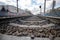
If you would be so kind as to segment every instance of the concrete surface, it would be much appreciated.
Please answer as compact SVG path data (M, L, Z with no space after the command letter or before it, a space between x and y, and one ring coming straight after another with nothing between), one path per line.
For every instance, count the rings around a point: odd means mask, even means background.
M15 36L5 35L0 35L0 40L32 40L30 37L19 37ZM48 38L36 38L34 40L51 40Z

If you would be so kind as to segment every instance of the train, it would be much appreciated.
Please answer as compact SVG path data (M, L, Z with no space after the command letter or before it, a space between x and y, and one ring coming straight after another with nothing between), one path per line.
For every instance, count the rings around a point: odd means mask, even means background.
M18 16L17 13L9 11L7 8L6 10L4 6L3 5L0 11L0 17L7 17L14 16Z
M25 16L29 16L34 15L29 11L18 8L18 12L17 13L17 8L15 6L7 5L0 5L0 17L14 17Z

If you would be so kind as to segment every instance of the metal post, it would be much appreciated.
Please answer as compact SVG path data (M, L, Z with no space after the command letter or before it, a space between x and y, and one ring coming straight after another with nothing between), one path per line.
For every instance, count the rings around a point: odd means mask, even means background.
M9 5L7 3L7 11L9 11ZM11 1L6 1L9 3Z
M42 9L41 11L41 6L39 6L40 10L40 15L41 13Z
M17 14L18 12L18 0L17 1Z
M56 1L54 0L53 0L52 9L53 11L55 6Z
M44 0L44 13L45 15L46 5L46 0Z

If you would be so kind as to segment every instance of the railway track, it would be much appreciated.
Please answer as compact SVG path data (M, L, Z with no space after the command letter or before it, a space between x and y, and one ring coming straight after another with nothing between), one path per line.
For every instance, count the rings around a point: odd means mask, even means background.
M40 24L39 22L39 26L35 24L30 25L29 23L29 25L21 23L24 21L18 18L17 19L13 19L9 21L7 22L9 23L5 23L5 21L1 23L0 28L0 33L9 35L18 36L29 36L34 35L36 37L50 37L50 35L53 35L55 37L60 37L60 25L55 24L51 22L48 20L42 19ZM43 21L44 20L46 21Z

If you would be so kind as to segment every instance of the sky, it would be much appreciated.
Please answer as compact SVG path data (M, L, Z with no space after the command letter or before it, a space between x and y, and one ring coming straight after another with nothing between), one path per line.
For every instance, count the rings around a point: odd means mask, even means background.
M25 10L26 9L27 9L31 11L34 15L39 14L41 13L39 13L40 11L39 7L41 4L42 9L41 7L42 13L44 9L44 0L18 0L19 9L20 8ZM0 6L2 4L7 5L11 5L16 6L16 0L0 0ZM46 10L48 10L52 8L52 1L54 0L46 0ZM55 7L57 7L55 8L60 7L60 0L55 0L56 2L56 3Z

